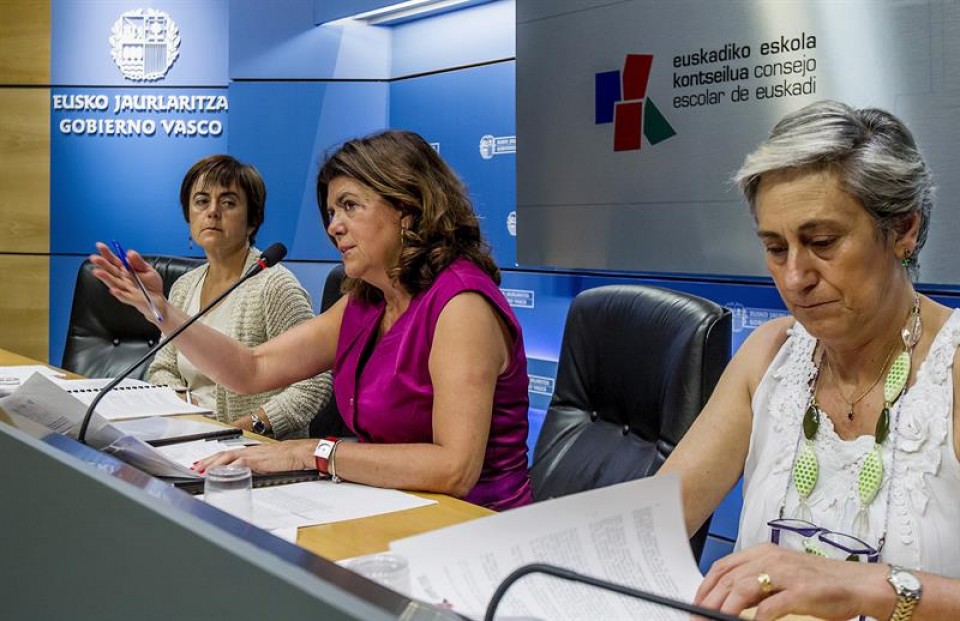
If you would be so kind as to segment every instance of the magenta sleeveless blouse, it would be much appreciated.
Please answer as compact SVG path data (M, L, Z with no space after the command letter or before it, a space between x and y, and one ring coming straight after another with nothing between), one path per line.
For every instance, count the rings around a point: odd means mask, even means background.
M338 341L334 371L334 392L345 422L363 443L432 443L433 388L428 365L437 320L446 303L458 294L469 291L482 294L504 319L513 340L512 357L507 368L499 377L495 388L493 417L482 469L478 482L464 500L496 510L512 508L533 502L527 463L528 405L527 365L520 324L501 293L491 278L471 261L460 258L440 273L431 287L413 297L408 308L379 342L374 343L385 306L383 302L371 304L349 299L345 309ZM365 364L361 364L365 350L372 347Z

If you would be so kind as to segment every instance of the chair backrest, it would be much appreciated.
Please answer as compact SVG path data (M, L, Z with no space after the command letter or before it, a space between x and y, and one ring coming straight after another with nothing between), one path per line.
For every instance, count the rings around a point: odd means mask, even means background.
M531 475L535 499L541 500L645 477L656 472L700 413L730 357L731 315L727 309L697 296L650 286L614 285L583 291L571 303L564 330L554 394L535 448ZM692 543L698 559L707 532L705 526Z
M94 265L87 260L81 265L77 276L64 352L61 367L87 377L114 377L142 356L159 340L160 331L133 308L117 301L103 284L92 275ZM201 259L158 256L144 256L145 260L156 268L164 281L164 293L168 294L173 282L188 271L202 264ZM150 362L145 362L133 377L143 379Z
M331 394L331 399L320 409L311 421L309 428L309 436L316 438L331 436L343 437L353 435L344 422L335 400ZM342 297L340 290L345 273L342 264L338 264L329 272L324 284L321 300L320 313L324 312Z
M345 274L343 264L337 264L327 275L321 297L321 304L320 311L321 313L327 310L337 301L342 297L341 287Z

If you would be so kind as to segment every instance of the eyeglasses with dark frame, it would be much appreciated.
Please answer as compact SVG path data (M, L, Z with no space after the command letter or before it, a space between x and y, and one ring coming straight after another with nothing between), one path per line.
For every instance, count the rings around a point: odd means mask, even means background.
M880 551L858 538L853 536L823 528L805 520L785 518L772 520L767 523L771 530L771 542L780 546L781 532L786 531L797 534L804 538L805 542L804 550L809 553L827 556L825 552L814 545L807 545L814 536L820 542L847 554L845 560L859 562L863 556L870 563L879 563Z

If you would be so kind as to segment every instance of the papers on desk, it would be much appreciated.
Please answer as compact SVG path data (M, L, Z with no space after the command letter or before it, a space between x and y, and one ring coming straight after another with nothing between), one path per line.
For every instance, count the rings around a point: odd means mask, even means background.
M679 480L667 474L551 500L394 542L389 549L408 558L414 597L433 604L446 600L460 613L480 620L492 595L503 578L522 565L539 562L565 567L577 572L689 602L702 579L687 541L681 508ZM555 620L576 619L689 619L689 615L602 590L534 573L513 584L501 603L497 614Z
M178 397L174 390L166 386L161 386L134 379L126 379L104 397L97 406L97 413L109 420L119 420L152 416L167 416L183 414L211 414L210 410L189 403ZM80 380L57 380L58 385L75 396L86 405L90 404L104 386L113 379L82 379Z
M35 373L39 373L48 377L61 379L65 378L63 373L47 366L43 365L20 365L16 366L0 366L0 377L17 379L20 383L24 382Z
M372 487L344 482L339 484L324 480L253 489L253 523L261 528L270 530L285 529L356 519L436 504L434 501L395 490Z
M428 505L436 502L398 491L345 483L337 485L326 480L254 489L254 524L266 529L289 528L354 519ZM136 430L157 433L171 432L170 426L148 421L113 425L101 416L99 407L91 419L87 434L88 444L156 476L200 479L198 475L187 467L195 461L223 450L239 448L234 442L200 440L155 448L125 431ZM34 374L12 395L0 400L0 406L10 413L26 417L52 430L76 438L87 406L77 398L77 393L68 391L42 374ZM177 425L173 425L173 434L178 433Z
M20 387L29 377L35 373L39 373L51 378L63 379L65 376L58 371L49 367L42 365L23 365L19 366L0 366L0 397L7 396Z
M158 452L162 453L167 459L188 468L195 462L204 459L222 451L231 450L244 447L246 442L260 443L254 440L250 441L241 436L236 440L223 441L215 440L198 440L173 444L155 448Z
M145 441L181 438L204 434L211 434L225 429L229 429L218 423L174 417L148 417L144 418L130 419L113 422L114 426L126 434L133 435ZM247 438L247 440L251 445L260 443Z
M20 388L10 395L0 399L0 406L8 412L30 419L55 432L77 438L87 406L77 395L64 389L55 381L40 373L36 373L27 379ZM124 433L101 416L98 408L91 418L86 437L87 443L94 448L113 455L130 464L156 476L191 478L200 478L193 471L167 458L161 453L138 438Z
M211 410L188 403L179 397L171 388L133 379L125 379L101 400L97 407L97 413L109 420L119 420L152 416L166 416L184 414L210 414ZM6 396L14 392L36 373L51 379L62 388L75 396L86 405L90 404L102 388L109 383L112 379L66 379L63 374L49 367L41 365L26 365L22 366L0 366L0 397Z
M429 505L436 502L401 492L346 483L335 484L326 480L254 489L254 524L266 529L289 528L354 519ZM114 425L101 416L99 406L91 419L87 434L89 444L155 476L197 479L201 478L188 467L192 462L222 450L239 448L235 442L197 440L158 448L150 446L130 432L157 437L195 433L197 428L188 421L165 424L153 420L133 421ZM78 392L65 390L61 384L38 373L31 376L10 396L0 399L0 406L10 413L28 418L54 431L76 438L87 406L78 396Z

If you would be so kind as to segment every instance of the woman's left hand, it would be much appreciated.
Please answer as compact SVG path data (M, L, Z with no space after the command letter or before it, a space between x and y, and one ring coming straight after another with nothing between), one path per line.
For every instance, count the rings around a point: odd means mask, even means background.
M697 591L695 604L735 614L753 606L757 607L755 619L759 621L777 619L791 613L815 616L825 620L843 620L866 614L886 619L892 611L895 600L894 592L885 579L889 568L885 565L828 559L768 544L763 544L728 556L714 563Z
M192 469L201 473L212 466L229 464L246 465L253 471L257 473L267 473L310 469L315 467L315 462L313 454L317 444L317 440L291 440L263 445L247 447L242 449L221 452L199 461L192 465Z

